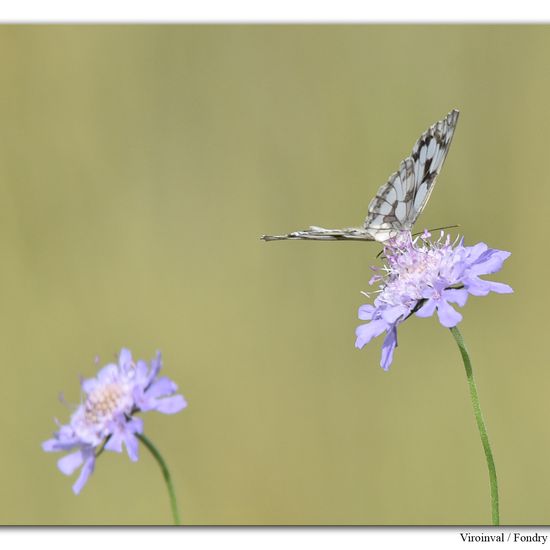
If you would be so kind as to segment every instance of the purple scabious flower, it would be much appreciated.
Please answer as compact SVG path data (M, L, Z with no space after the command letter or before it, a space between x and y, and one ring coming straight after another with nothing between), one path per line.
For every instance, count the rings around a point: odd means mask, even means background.
M123 348L120 353L117 364L111 363L102 368L95 378L83 380L81 386L85 395L83 401L73 413L67 425L62 425L58 422L59 429L52 438L41 444L45 452L75 451L58 460L58 467L63 474L70 475L81 467L80 475L73 486L74 493L79 494L94 469L96 458L103 449L120 453L124 444L129 457L133 461L138 460L138 441L136 434L143 433L143 419L134 416L137 412L155 410L167 414L177 413L188 405L182 395L175 394L178 388L174 382L165 377L157 377L162 365L160 351L152 361L150 370L145 361L141 360L134 362L130 351Z
M443 233L436 242L429 241L431 236L426 230L421 237L412 238L410 232L386 242L383 253L387 264L382 268L372 268L377 274L371 278L370 284L380 284L374 303L359 307L359 318L370 322L359 326L356 330L356 347L361 348L385 331L386 335L382 347L381 367L386 371L391 364L397 341L397 326L414 313L417 317L431 317L436 311L441 324L448 328L454 327L462 320L462 316L451 304L463 307L467 300L468 295L483 296L491 292L506 294L514 291L506 284L482 280L479 276L498 272L511 253L489 248L484 242L473 246L464 246L462 238L451 243L450 236Z

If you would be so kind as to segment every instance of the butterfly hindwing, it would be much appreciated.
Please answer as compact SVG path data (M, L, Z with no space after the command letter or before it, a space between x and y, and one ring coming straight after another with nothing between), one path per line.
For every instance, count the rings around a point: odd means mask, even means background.
M374 240L383 241L401 231L406 230L408 220L412 214L412 201L414 185L414 163L410 157L401 162L399 171L392 174L387 183L380 187L376 195L371 201L368 209L369 213L364 225L364 229L371 233Z

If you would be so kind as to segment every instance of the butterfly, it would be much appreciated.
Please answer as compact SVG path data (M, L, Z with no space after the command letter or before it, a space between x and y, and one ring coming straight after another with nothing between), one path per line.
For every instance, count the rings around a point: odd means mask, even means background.
M426 205L449 149L458 119L459 111L454 109L423 133L413 147L411 155L402 161L398 170L390 176L387 182L380 187L376 195L369 204L367 217L362 227L358 228L330 229L314 226L302 231L297 231L284 235L264 235L260 238L266 241L295 239L322 240L350 240L383 242L404 232L410 232L414 224Z

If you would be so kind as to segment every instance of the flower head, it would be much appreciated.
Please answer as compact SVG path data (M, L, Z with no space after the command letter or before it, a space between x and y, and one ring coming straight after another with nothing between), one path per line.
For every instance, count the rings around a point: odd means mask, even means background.
M143 419L133 416L138 412L154 410L167 414L177 413L188 405L182 395L176 395L177 385L168 378L157 376L162 366L161 355L159 351L151 363L151 368L142 360L134 362L130 351L123 348L120 353L117 364L111 363L102 368L95 378L83 380L81 386L85 395L83 401L74 411L68 424L59 426L53 437L42 444L43 450L48 452L67 451L75 451L58 460L58 466L61 472L67 475L82 467L79 477L73 487L73 491L78 495L94 469L96 458L102 450L121 452L124 445L131 460L135 462L138 458L138 441L136 434L143 433Z
M389 368L397 342L397 326L414 313L419 317L428 317L437 312L440 323L447 328L455 327L463 317L452 305L464 306L469 294L482 297L490 292L503 293L514 292L507 284L482 280L479 276L496 272L501 269L504 261L510 256L509 252L489 248L484 242L470 247L463 246L463 239L451 243L450 236L443 233L436 242L429 241L431 234L425 232L422 236L414 239L407 233L389 241L384 248L385 265L382 270L373 268L377 274L371 278L370 284L379 283L379 290L373 303L359 307L359 319L371 321L356 328L356 347L361 348L378 335L387 332L382 348L381 366L385 371Z

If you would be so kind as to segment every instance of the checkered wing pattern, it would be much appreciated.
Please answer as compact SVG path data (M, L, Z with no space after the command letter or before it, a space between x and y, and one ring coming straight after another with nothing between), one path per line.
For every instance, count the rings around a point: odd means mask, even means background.
M369 205L367 218L364 223L364 228L376 241L383 241L403 231L410 231L418 217L425 207L447 154L452 140L459 114L459 110L453 110L446 117L429 128L417 141L410 156L402 161L399 170L391 175L387 183L380 187L378 192Z
M313 225L307 230L297 231L284 235L265 235L261 238L266 241L296 239L321 240L357 240L382 242L403 232L410 231L418 217L426 205L449 149L460 112L455 109L421 135L414 147L410 156L403 160L398 171L392 174L387 182L382 186L369 204L367 217L362 227L339 229L327 229Z

